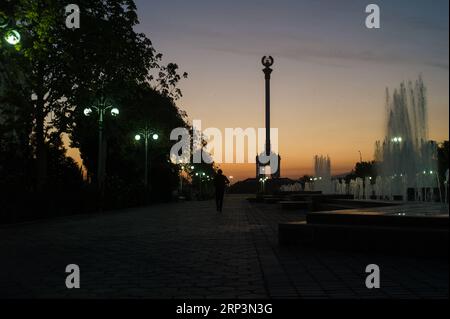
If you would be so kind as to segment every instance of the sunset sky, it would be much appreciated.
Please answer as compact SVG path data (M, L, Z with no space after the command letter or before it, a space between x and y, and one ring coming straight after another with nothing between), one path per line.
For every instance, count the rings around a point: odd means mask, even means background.
M156 49L164 54L165 62L176 62L190 77L181 84L184 96L178 103L179 107L187 111L190 120L201 119L203 127L216 127L223 130L227 127L264 127L264 77L260 60L263 55L270 54L275 60L272 76L272 127L279 128L279 147L282 160L282 176L294 178L313 171L313 156L318 153L331 156L333 174L349 171L359 159L358 149L362 152L363 160L372 160L374 141L383 138L385 87L395 88L404 80L414 80L422 73L428 90L430 138L439 141L448 139L449 123L449 55L448 0L398 1L319 0L301 1L186 0L152 1L136 0L140 22L137 30L146 34L152 41ZM381 9L381 29L366 29L364 22L366 17L365 8L368 3L377 3ZM239 179L254 176L255 164L222 164L225 173Z

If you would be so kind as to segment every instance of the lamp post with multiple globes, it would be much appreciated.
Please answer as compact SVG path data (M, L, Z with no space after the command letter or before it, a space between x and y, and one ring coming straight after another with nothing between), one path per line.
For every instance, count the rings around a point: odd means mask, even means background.
M98 143L98 166L97 177L98 187L101 193L103 193L104 187L105 165L105 160L103 143L103 139L104 117L109 109L111 116L115 117L119 115L119 109L112 104L108 99L102 97L98 104L88 107L84 109L84 116L90 116L95 110L97 113L99 118L98 121L99 128Z
M144 138L145 155L144 180L144 184L146 189L148 188L148 150L149 140L157 141L159 139L159 135L151 130L146 126L146 127L135 135L135 141L139 141Z

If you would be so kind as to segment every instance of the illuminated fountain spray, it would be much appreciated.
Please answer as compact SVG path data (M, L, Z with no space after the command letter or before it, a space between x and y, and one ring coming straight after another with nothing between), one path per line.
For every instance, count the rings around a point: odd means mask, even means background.
M314 186L314 190L321 191L324 193L333 193L333 186L331 180L331 162L329 156L316 155L314 158L314 171L315 173L313 178Z
M386 135L383 142L377 141L375 148L375 160L380 163L379 174L382 178L377 180L374 189L380 193L374 194L385 199L395 199L432 200L435 196L434 191L438 188L437 159L437 146L435 142L428 140L426 89L421 77L414 84L410 81L407 85L403 83L393 92L392 97L386 90L386 108L387 112Z

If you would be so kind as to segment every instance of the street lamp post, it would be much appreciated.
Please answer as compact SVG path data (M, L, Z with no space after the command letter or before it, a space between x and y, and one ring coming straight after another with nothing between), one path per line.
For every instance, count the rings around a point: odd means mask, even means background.
M195 176L198 176L199 180L200 197L202 199L203 199L203 195L202 180L202 176L204 176L207 174L203 172L197 172L196 171Z
M97 179L99 190L103 193L104 186L105 164L105 157L103 153L104 149L103 141L104 117L107 110L110 110L111 116L115 117L119 115L119 109L115 107L105 98L101 98L97 106L88 107L84 109L84 116L90 116L94 109L98 114L99 118L98 122L99 126L98 145L98 166Z
M261 188L261 191L264 195L265 191L265 184L268 179L267 175L266 177L261 177L259 180Z
M153 132L146 126L142 131L135 135L135 140L138 141L142 139L140 138L144 138L145 152L145 157L144 178L144 183L146 190L148 187L148 142L150 138L154 140L155 141L159 139L159 135L158 134Z
M206 173L203 173L204 181L204 191L203 196L205 199L207 195L208 196L209 189L208 185L209 179L209 175L206 175Z

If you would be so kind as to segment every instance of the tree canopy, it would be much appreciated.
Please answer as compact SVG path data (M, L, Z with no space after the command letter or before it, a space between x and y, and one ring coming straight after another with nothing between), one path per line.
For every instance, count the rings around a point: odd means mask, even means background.
M96 104L101 99L109 99L120 111L119 118L105 118L105 136L107 159L107 175L111 189L127 187L130 193L139 186L143 169L142 146L137 144L133 137L136 132L146 126L151 127L161 138L151 145L150 154L154 185L168 185L159 187L168 193L177 181L177 169L168 159L170 144L168 137L174 127L189 127L186 114L177 107L176 101L183 95L177 84L188 75L180 72L177 63L163 64L163 56L155 50L151 41L146 35L135 31L135 26L139 23L135 3L131 0L76 1L80 9L81 28L68 29L65 24L65 0L7 0L2 2L0 12L14 24L21 34L21 43L14 46L0 43L0 172L3 178L2 188L7 188L12 179L21 188L30 191L47 192L66 177L79 181L81 172L77 164L66 156L66 148L62 140L65 135L70 138L70 147L79 148L88 177L94 178L96 172L97 150L98 146L96 117L86 118L83 113L84 108Z

